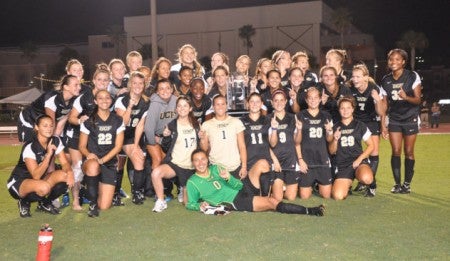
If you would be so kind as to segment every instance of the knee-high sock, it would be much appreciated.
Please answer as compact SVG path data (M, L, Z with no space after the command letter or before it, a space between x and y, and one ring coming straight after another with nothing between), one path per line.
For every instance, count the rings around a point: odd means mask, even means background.
M308 210L306 207L289 203L280 202L277 206L276 209L277 212L288 214L308 214Z
M142 170L134 170L133 183L133 190L134 192L143 191L145 182L144 171Z
M22 199L28 202L38 202L43 200L45 198L38 195L34 192L28 194Z
M269 171L271 172L262 173L262 174L260 177L260 186L261 196L268 196L269 194L271 184L272 186L273 180L273 172Z
M395 183L398 184L402 183L401 182L401 161L400 156L392 156L391 159L391 166Z
M410 159L406 158L405 159L405 163L404 161L405 167L405 178L404 182L410 184L414 175L414 170L415 160Z
M373 181L370 185L370 188L376 188L376 181L375 177L377 172L379 161L379 157L378 155L376 156L369 156L370 164L370 166L372 170L374 176Z
M47 198L51 201L52 201L57 198L63 194L67 192L68 187L66 183L67 182L61 182L59 183L58 183L52 188L50 193Z
M117 170L116 175L116 183L115 192L119 192L119 191L121 188L123 178L124 170L125 169L120 169L122 170Z
M98 198L99 180L99 176L85 176L85 180L87 189L86 194L87 198L92 202L90 203L96 203Z
M132 190L133 188L134 179L134 175L135 169L134 171L134 166L130 159L127 160L127 166L126 164L127 169L128 177Z

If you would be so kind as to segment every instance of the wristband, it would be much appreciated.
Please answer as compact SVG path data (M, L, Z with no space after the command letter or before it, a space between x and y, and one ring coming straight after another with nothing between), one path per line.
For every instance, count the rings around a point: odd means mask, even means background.
M275 131L273 130L278 130L278 128L271 127L272 130Z

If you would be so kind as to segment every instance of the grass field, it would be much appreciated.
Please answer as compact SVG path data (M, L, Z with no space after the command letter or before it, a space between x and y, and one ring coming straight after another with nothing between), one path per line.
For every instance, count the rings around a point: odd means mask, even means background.
M389 192L393 183L390 167L390 147L388 141L382 141L378 177L378 189L376 198L366 198L359 194L355 194L344 201L324 200L318 197L305 201L297 199L296 203L312 206L323 202L327 208L325 217L316 217L267 213L244 213L234 212L226 216L209 216L185 210L178 202L171 201L167 210L161 213L152 213L153 202L147 201L141 206L134 206L130 200L125 200L126 207L117 207L101 213L99 219L88 218L85 211L77 213L67 208L60 215L52 216L34 211L35 203L32 207L32 218L21 219L18 214L16 201L9 196L5 185L13 166L17 160L20 148L12 146L0 146L0 178L1 182L0 197L0 224L2 236L0 240L0 260L32 260L36 255L38 230L43 223L49 223L54 230L52 260L164 260L168 259L259 260L304 260L308 259L365 260L450 260L450 175L450 135L420 135L416 145L416 171L410 195L394 195Z

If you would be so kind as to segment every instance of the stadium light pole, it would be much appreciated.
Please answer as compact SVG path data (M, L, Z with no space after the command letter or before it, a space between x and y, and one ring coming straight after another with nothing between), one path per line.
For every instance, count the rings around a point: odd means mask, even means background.
M153 64L158 58L158 54L157 35L157 28L156 21L157 23L156 14L156 0L150 0L150 6L151 26L151 33L152 59Z

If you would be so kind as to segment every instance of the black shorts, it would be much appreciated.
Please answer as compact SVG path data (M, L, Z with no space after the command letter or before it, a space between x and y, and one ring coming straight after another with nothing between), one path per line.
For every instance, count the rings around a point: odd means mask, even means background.
M20 199L19 190L21 185L25 179L16 176L12 176L8 179L7 183L7 187L10 194L14 199Z
M239 166L239 167L232 171L229 171L232 176L238 179L242 179L241 178L239 175L240 169L241 171L241 166Z
M71 149L78 150L79 150L79 135L75 135L75 133L73 137L67 137L67 147Z
M17 122L18 132L18 138L20 142L25 143L32 141L36 136L33 125L32 123L26 121L24 117L22 111L19 116L18 123Z
M369 122L365 123L372 134L372 135L376 135L379 136L381 131L380 132L381 127L380 126L380 122L376 121L377 122Z
M286 170L281 171L283 172L277 173L275 175L275 179L281 179L287 185L297 184L299 182L300 174L298 171Z
M171 162L167 163L175 172L180 184L179 185L183 187L185 187L188 179L195 173L195 170L182 168Z
M263 157L261 158L257 158L249 159L247 162L247 169L250 170L253 166L255 164L260 160L266 160L268 163L270 167L273 163L272 158L268 157Z
M242 180L243 184L243 187L236 196L233 201L233 207L238 211L245 211L252 212L253 210L253 199L254 197L259 195L259 189L256 189L250 181L248 177L246 177L246 178Z
M400 122L389 120L388 129L389 132L401 132L404 136L413 135L419 133L419 122L418 118L413 118L407 121Z
M312 187L315 182L316 182L321 185L330 185L332 182L332 177L331 173L330 168L326 167L320 167L318 168L314 168L308 169L308 173L300 173L299 186L302 187Z
M345 179L349 179L354 180L355 178L356 169L354 169L352 165L348 165L350 166L342 167L337 167L336 170L337 171L335 179L339 179L340 178ZM369 161L368 159L365 159L360 163L363 164L369 165Z
M101 170L100 177L100 182L111 185L116 186L117 178L117 174L116 167L114 164L110 164L106 165L102 164L101 166L100 164L100 172Z

